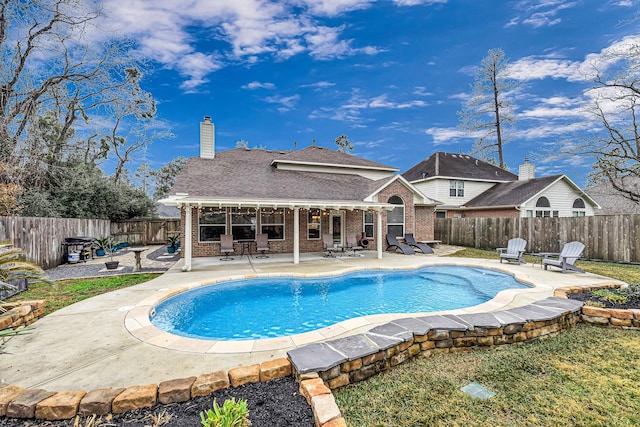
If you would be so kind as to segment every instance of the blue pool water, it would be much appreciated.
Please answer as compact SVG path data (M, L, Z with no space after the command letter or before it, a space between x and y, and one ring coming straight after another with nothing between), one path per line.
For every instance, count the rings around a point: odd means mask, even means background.
M302 333L326 327L351 318L384 313L414 313L447 310L472 306L488 301L502 290L529 287L508 274L481 268L450 266L431 266L415 270L391 271L362 271L334 277L306 279L296 278L270 278L235 281L206 286L185 292L168 299L157 306L151 320L156 327L176 335L204 339L234 340L272 338Z

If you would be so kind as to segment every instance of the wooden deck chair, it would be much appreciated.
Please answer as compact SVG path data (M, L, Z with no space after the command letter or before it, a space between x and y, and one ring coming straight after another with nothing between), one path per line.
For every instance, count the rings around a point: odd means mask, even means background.
M270 246L268 242L268 234L262 233L257 235L256 246L256 251L260 251L261 253L255 257L258 258L268 258L269 256L265 254L265 251L269 251L270 250Z
M348 250L352 250L352 254L348 255L353 257L357 256L361 256L356 252L361 250L365 249L364 248L358 244L355 234L351 235L347 235L346 242L346 249Z
M495 249L500 253L500 264L504 260L511 262L517 262L520 264L525 264L526 262L523 257L527 243L527 241L521 238L513 238L508 241L508 248L499 248Z
M328 257L335 257L334 252L336 249L334 244L333 237L330 233L325 233L322 240L323 242L323 250L326 251L325 255L323 256Z
M584 271L576 266L575 263L581 256L585 247L583 243L575 241L564 244L562 251L558 254L546 254L543 260L544 269L547 270L547 266L551 265L562 269L562 273L566 273L568 271L574 271L580 273L584 273ZM558 256L557 260L547 258L550 256Z
M234 259L228 255L234 252L233 241L233 236L228 234L220 235L220 251L225 257L219 259L225 261L230 260Z
M426 244L423 244L416 242L413 233L408 233L404 235L405 243L412 247L412 248L416 248L420 250L423 254L433 254L434 252L432 248Z
M388 245L386 250L392 249L393 247L395 251L400 250L403 254L410 255L415 254L415 252L408 244L398 242L396 236L391 234L387 234L386 237L387 243Z

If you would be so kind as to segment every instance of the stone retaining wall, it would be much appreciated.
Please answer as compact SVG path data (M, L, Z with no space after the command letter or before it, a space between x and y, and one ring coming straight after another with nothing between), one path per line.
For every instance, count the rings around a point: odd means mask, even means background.
M15 303L6 303L0 304L0 331L7 329L15 330L26 327L45 315L45 300L34 300L32 301L23 301Z
M584 305L581 311L581 320L586 323L602 326L614 327L632 329L640 329L640 309L619 309L595 307ZM554 292L554 296L567 298L569 294L588 292L594 290L609 288L617 288L621 285L612 283L603 285L578 287L569 287L557 288Z

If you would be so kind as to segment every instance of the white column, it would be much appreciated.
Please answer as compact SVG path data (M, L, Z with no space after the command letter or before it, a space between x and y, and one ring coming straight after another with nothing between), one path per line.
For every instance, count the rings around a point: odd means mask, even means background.
M294 233L293 240L294 238L293 247L293 264L299 264L300 254L299 255L300 247L300 233L299 216L299 212L300 208L295 206L294 211Z
M377 257L378 259L382 259L383 249L383 236L382 229L383 231L382 222L382 214L383 210L381 209L377 211L377 240L376 238L377 246Z
M183 271L191 271L192 265L192 208L190 204L185 204L185 224L184 228L185 232L184 245L184 249L185 253Z

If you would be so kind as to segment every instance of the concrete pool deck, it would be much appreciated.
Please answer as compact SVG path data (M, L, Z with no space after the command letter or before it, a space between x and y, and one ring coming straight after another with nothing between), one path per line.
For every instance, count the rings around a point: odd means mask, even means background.
M551 296L554 288L568 286L590 286L617 281L592 274L561 274L558 270L546 271L539 266L501 264L496 260L439 257L454 250L443 245L435 255L406 255L386 253L381 261L372 252L360 257L325 258L320 254L303 254L299 265L293 265L291 255L271 255L268 259L245 258L222 262L215 258L194 258L191 272L181 272L182 261L178 261L168 272L153 280L136 286L115 291L80 302L48 315L34 324L30 333L12 338L3 349L9 354L0 355L0 384L13 384L22 387L61 391L89 390L108 387L123 387L154 383L253 364L286 356L288 350L310 343L355 334L400 317L411 317L415 314L382 315L356 319L317 331L290 337L256 341L216 342L179 338L148 326L148 312L154 303L179 288L189 288L230 278L289 275L314 276L340 273L360 269L383 268L387 269L414 268L426 265L449 264L496 268L513 274L520 280L535 285L532 289L504 292L498 297L482 305L448 312L477 313L522 306Z

